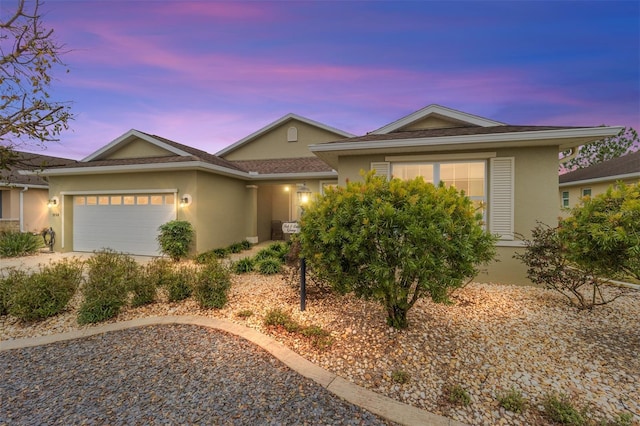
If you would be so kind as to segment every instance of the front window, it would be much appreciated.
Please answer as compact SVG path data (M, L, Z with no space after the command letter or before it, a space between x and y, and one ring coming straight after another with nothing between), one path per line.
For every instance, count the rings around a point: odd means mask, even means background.
M562 194L562 207L564 208L568 208L569 206L569 192L567 191L563 191Z
M464 194L471 199L484 215L484 207L486 204L486 161L467 161L465 162L396 162L391 165L392 176L405 180L409 180L421 176L427 182L437 185L442 182L447 186L452 186L459 190L464 191Z
M591 188L586 188L582 189L582 196L585 197L591 197Z

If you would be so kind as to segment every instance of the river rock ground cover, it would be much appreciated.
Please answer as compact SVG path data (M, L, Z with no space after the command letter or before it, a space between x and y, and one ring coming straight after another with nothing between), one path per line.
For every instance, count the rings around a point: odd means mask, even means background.
M175 303L160 302L134 309L125 309L113 322L148 316L171 315L199 315L226 319L262 331L311 361L359 385L411 405L470 424L505 425L552 424L541 415L543 397L551 393L566 394L577 408L585 408L592 417L612 420L621 413L630 413L637 424L640 420L640 333L637 328L640 315L640 291L634 291L610 304L590 311L580 311L568 306L562 296L541 288L472 283L454 293L452 305L436 304L427 300L419 301L409 313L409 330L397 331L385 325L385 313L381 306L349 296L338 296L309 283L306 311L300 313L298 289L281 276L245 275L234 275L228 304L222 310L201 310L193 300ZM24 324L11 317L0 317L0 340L57 333L77 329L76 311L79 301L77 297L64 314L36 323ZM263 323L265 314L272 309L281 309L302 325L316 325L331 333L332 345L320 350L298 333L290 333L281 328L266 327ZM520 391L528 404L518 415L499 406L498 396L511 389ZM471 398L467 406L449 402L448 391L455 386L464 389Z

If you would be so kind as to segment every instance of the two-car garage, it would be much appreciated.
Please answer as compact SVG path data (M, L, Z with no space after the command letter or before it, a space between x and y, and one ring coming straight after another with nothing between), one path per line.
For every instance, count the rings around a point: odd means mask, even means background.
M169 221L176 219L176 193L150 193L142 193L110 194L86 194L73 196L73 251L89 252L109 248L119 252L141 255L159 255L159 249L157 239L159 226Z

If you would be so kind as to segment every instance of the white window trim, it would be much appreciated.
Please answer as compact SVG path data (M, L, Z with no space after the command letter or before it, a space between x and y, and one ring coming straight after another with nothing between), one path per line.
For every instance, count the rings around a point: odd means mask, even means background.
M467 154L463 153L443 154L422 155L402 156L386 156L384 161L391 162L418 162L422 161L437 162L442 162L458 160L464 161L469 160L481 160L497 157L497 152L479 152L477 153L471 153Z

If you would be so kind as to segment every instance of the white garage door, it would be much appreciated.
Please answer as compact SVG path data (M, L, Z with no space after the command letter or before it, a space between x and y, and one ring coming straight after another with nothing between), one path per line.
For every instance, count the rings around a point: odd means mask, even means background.
M124 195L112 194L103 195L83 195L74 197L73 220L73 250L87 252L109 248L119 252L141 255L159 255L157 239L159 226L176 218L175 194L128 194Z

